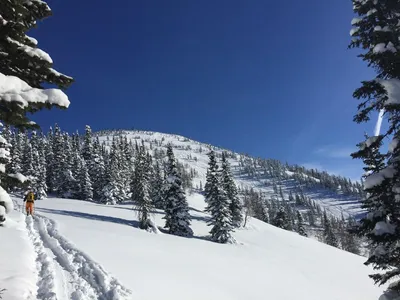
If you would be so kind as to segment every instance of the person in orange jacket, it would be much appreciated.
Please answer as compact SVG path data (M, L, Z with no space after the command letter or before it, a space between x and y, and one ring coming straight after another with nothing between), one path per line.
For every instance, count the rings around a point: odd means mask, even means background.
M32 189L29 189L27 194L25 195L24 202L26 202L26 211L27 215L33 215L34 209L35 194L34 193Z

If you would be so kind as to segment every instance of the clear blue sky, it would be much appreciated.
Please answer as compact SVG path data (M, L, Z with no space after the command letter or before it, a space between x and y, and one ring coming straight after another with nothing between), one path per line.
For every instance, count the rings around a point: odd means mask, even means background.
M362 79L370 79L373 74L356 56L357 51L347 49L353 5L350 0L334 1L311 0L307 1L223 0L212 1L182 0L162 1L99 0L95 2L78 0L48 0L54 14L30 33L39 40L39 46L53 57L56 69L74 77L76 81L67 93L71 101L71 107L65 111L42 112L33 118L45 129L56 122L65 130L82 132L85 124L91 125L94 130L112 128L135 128L179 134L241 152L321 168L355 178L361 173L361 164L351 160L348 156L362 136L364 130L372 133L374 124L363 126L353 124L352 119L358 101L352 99L352 93Z

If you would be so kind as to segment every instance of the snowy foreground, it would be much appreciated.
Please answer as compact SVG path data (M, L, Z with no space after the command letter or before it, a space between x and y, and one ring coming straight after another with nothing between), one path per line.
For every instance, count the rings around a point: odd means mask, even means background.
M0 255L0 288L7 289L3 295L4 300L39 299L174 299L234 299L377 300L384 289L376 287L368 277L372 270L363 265L365 258L357 256L253 219L248 224L247 228L238 230L234 234L237 244L220 245L206 240L209 229L206 224L208 216L200 211L204 204L202 195L195 194L188 197L193 219L192 226L195 234L194 238L184 238L161 233L155 234L138 229L136 215L131 205L108 206L75 200L53 198L36 202L37 213L34 218L26 217L19 212L22 200L16 199L16 211L12 212L1 231L1 240ZM154 219L160 228L163 224L162 212L155 212Z

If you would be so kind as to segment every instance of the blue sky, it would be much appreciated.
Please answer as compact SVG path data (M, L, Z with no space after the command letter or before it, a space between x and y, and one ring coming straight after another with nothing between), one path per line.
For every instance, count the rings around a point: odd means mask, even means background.
M135 128L180 134L201 141L257 156L277 159L323 169L355 178L361 173L361 164L348 157L365 130L372 134L374 124L356 125L351 121L356 109L357 101L352 99L352 93L362 80L371 78L374 74L356 57L357 51L348 49L352 4L350 0L338 1L309 0L267 1L262 0L242 1L237 0L199 1L192 0L148 1L115 0L111 1L50 0L49 4L55 15L41 23L31 34L39 40L39 46L53 57L56 69L74 77L76 81L67 93L71 101L71 107L65 111L52 110L39 113L34 118L45 130L56 122L67 131L83 130L85 124L91 125L94 130L110 128Z

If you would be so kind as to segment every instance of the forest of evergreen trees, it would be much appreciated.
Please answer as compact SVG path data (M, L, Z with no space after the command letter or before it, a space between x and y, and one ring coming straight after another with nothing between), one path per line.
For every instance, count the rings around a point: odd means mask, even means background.
M256 159L243 155L238 155L230 151L213 151L221 149L211 146L202 146L192 149L190 145L165 144L164 140L127 138L126 131L119 130L99 132L93 135L90 126L86 127L84 135L75 134L71 135L61 130L57 124L47 134L12 130L6 126L1 135L11 143L11 161L5 166L9 174L24 174L28 180L25 185L29 184L36 192L38 199L42 199L49 193L62 197L92 201L107 204L116 204L131 201L136 204L140 227L144 229L151 227L150 216L154 208L165 210L165 228L169 233L184 236L190 236L194 234L190 227L190 217L185 192L195 189L204 194L207 205L206 211L210 214L211 240L222 243L233 241L231 233L234 229L246 225L249 217L254 217L263 221L284 229L297 232L302 236L313 235L323 242L359 254L360 240L346 230L356 221L328 217L326 213L316 202L305 196L305 191L309 189L322 188L349 195L360 196L360 185L346 179L313 170L307 170L299 166L290 166L271 159ZM200 186L193 187L193 179L198 177L197 171L187 163L183 164L175 160L173 148L188 150L187 160L197 161L196 153L208 153L209 165L205 183L200 182ZM237 187L233 179L233 174L255 178L267 185L271 185L274 192L272 196L263 194L252 189ZM289 180L296 182L296 186L286 197L282 191L283 183ZM239 165L232 169L227 159L239 159ZM18 188L11 180L6 187L11 192Z

